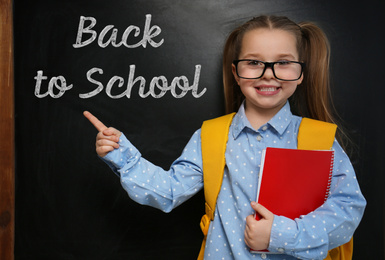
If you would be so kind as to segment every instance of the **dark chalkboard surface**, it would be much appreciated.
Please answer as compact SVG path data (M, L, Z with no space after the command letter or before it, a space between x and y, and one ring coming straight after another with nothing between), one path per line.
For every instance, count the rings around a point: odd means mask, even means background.
M111 1L38 0L34 1L14 0L16 140L16 222L15 259L139 259L195 259L199 251L202 235L198 224L204 209L203 192L168 214L132 202L121 187L118 179L96 155L94 148L96 131L82 115L82 111L89 110L106 124L118 128L138 147L144 157L164 168L168 168L171 163L180 153L194 131L199 128L203 120L224 114L221 73L221 53L225 38L232 29L254 16L266 13L286 15L297 21L308 20L317 21L329 35L334 55L332 60L334 95L337 107L352 129L364 136L376 129L370 122L362 125L370 110L378 108L371 100L381 98L368 91L362 93L361 88L377 88L375 80L366 77L361 64L370 58L362 50L374 52L381 42L365 41L378 26L369 18L380 12L375 6L362 8L359 4L344 5L335 1L310 2L306 1L256 1L252 0L230 1L123 0ZM356 255L379 260L384 236L367 240L365 229L370 230L369 218L383 228L383 212L368 208L366 216L355 236ZM369 200L372 195L368 184L379 172L380 165L371 162L378 154L363 150L364 158L355 162L358 176L365 195ZM358 137L362 149L376 141ZM372 66L371 75L379 68ZM356 20L364 14L368 19ZM384 141L382 137L382 148L377 148L383 153Z

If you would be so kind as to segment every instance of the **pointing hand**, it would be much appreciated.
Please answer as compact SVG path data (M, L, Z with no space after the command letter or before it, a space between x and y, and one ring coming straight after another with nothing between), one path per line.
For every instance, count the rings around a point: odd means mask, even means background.
M96 142L96 151L99 156L102 157L106 156L107 154L115 149L119 148L119 142L118 144L121 134L121 132L116 129L111 127L107 127L99 120L93 115L90 112L86 111L83 114L94 126L99 132L97 135Z

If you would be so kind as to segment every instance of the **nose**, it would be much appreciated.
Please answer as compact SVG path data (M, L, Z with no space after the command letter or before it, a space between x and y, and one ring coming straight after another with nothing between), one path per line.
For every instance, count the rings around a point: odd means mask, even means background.
M268 66L266 64L266 67L263 75L262 78L271 79L271 78L275 78L273 70L273 66L272 65Z

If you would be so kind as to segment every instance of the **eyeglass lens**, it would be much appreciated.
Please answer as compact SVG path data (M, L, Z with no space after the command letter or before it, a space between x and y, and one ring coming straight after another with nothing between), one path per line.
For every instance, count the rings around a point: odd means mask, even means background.
M292 62L280 62L272 64L272 68L274 72L276 78L283 80L296 80L300 78L302 70L301 64ZM238 76L244 78L253 79L262 77L265 71L265 64L261 62L255 61L250 61L247 60L243 61L239 61L237 67Z

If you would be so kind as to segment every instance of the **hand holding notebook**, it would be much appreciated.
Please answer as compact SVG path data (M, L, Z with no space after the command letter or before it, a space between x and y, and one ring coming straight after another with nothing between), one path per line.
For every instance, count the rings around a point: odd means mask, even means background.
M327 150L305 150L274 148L268 147L263 154L258 187L257 202L265 207L274 214L283 216L294 219L307 214L313 211L322 205L327 198L329 191L332 172L334 155L333 151ZM258 213L255 219L259 219Z

